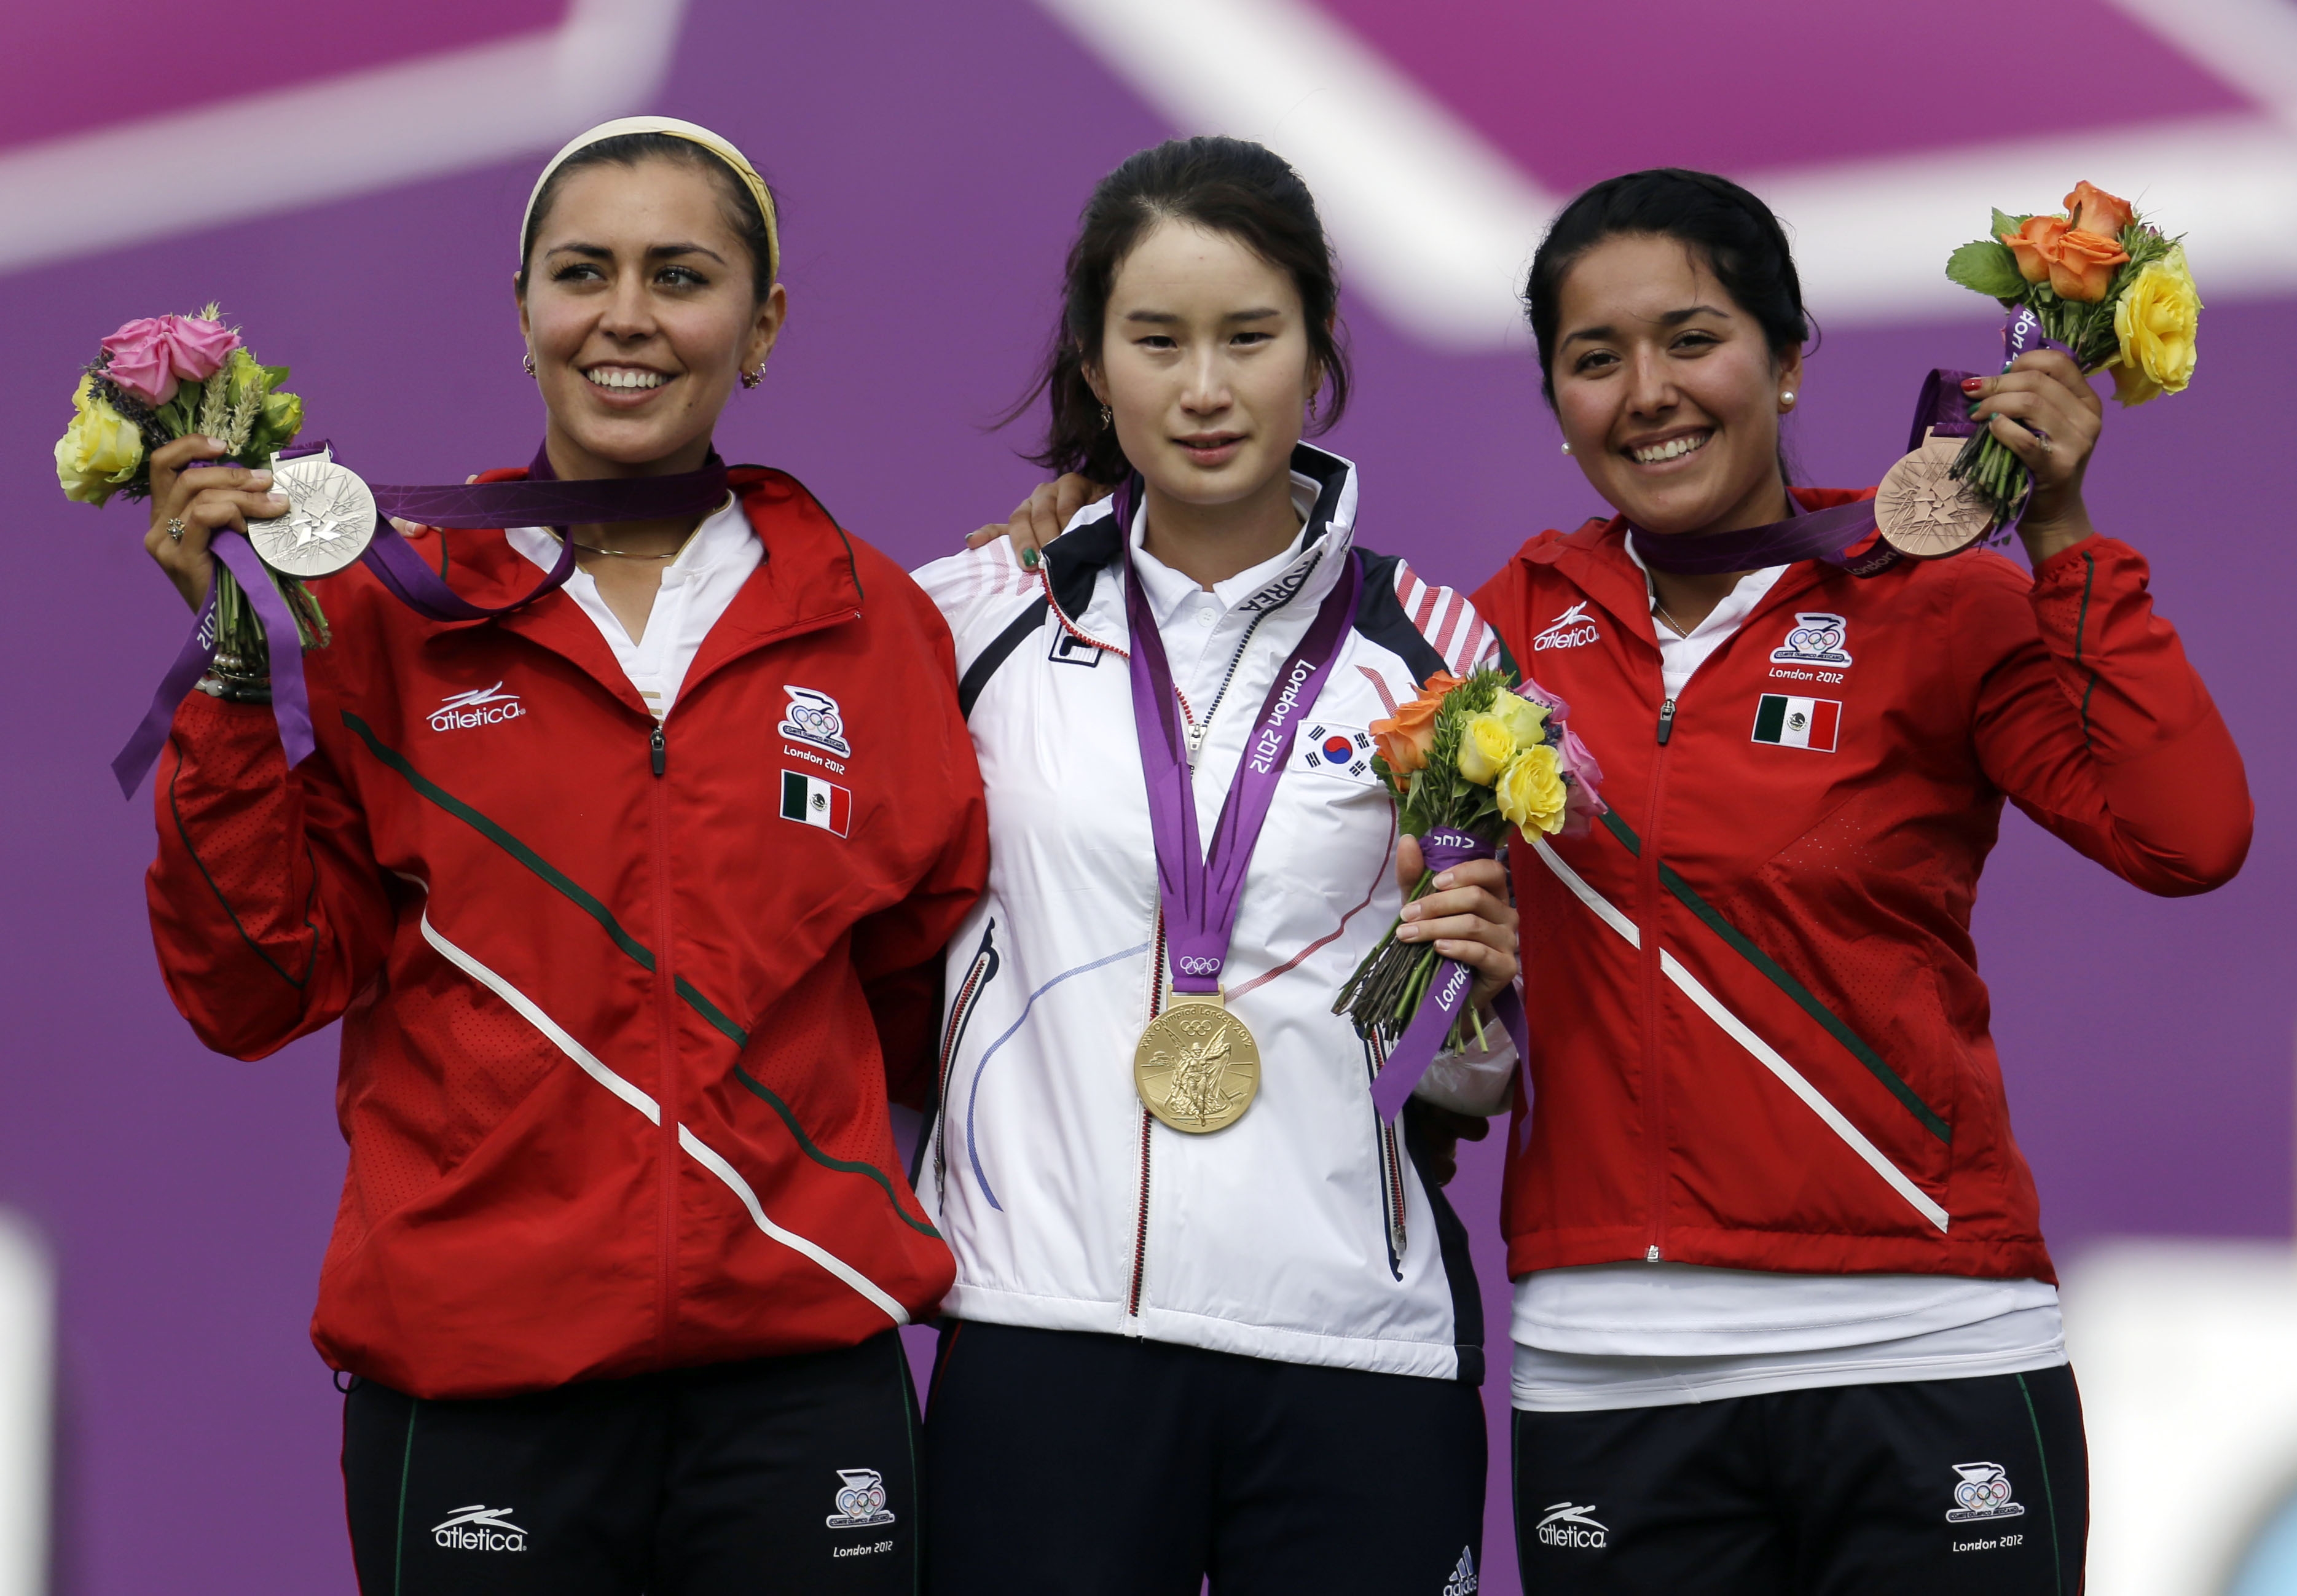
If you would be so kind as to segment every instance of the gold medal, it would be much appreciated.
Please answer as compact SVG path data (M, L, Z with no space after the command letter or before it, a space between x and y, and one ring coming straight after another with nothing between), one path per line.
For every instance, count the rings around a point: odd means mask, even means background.
M1151 1114L1175 1131L1200 1135L1223 1130L1242 1117L1256 1097L1260 1076L1260 1059L1256 1041L1243 1023L1225 1009L1223 1000L1217 993L1173 993L1167 1009L1145 1027L1135 1052L1134 1071L1137 1093Z
M1992 528L1994 518L1990 505L1973 485L1954 479L1948 472L1963 446L1961 440L1930 432L1917 448L1901 458L1885 476L1874 499L1876 522L1884 540L1905 555L1922 559L1953 555L1980 539Z

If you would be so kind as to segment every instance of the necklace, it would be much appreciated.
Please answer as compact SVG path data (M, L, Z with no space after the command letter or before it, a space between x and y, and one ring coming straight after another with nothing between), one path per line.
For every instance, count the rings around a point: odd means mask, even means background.
M1686 627L1674 617L1654 596L1653 609L1655 613L1682 638L1688 638L1692 629Z
M578 550L622 559L638 560L674 561L685 552L701 529L702 522L698 522L673 550L664 553L638 553L586 544L568 539Z

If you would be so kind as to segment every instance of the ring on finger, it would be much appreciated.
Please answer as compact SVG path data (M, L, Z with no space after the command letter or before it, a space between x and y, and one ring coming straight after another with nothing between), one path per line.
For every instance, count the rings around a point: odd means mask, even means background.
M181 517L171 517L167 524L168 536L172 542L181 542L186 529L185 523Z

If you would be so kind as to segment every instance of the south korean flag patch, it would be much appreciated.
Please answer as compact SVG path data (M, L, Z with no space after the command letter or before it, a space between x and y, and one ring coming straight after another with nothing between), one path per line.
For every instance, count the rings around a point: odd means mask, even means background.
M1302 771L1335 777L1360 786L1377 786L1379 780L1371 763L1376 747L1368 729L1329 721L1314 721L1301 728L1295 746L1292 765Z

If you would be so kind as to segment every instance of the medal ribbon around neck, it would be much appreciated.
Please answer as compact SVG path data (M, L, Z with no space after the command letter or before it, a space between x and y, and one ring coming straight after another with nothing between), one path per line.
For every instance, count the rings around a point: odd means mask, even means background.
M709 514L724 503L729 469L714 451L696 472L662 476L567 481L556 478L545 448L538 450L525 480L450 485L378 485L371 488L377 512L373 537L358 560L404 605L432 621L463 622L490 620L523 608L562 586L576 570L576 550L567 529L574 524L638 521ZM562 546L556 563L527 592L506 605L476 605L456 593L390 523L393 514L433 528L471 530L547 525L558 533ZM316 747L296 625L253 547L237 531L226 528L210 542L217 562L232 572L263 624L269 657L274 714L290 769L301 763ZM215 651L218 581L213 579L193 629L164 676L142 721L111 765L125 797L132 795L164 746L177 708L208 668ZM280 452L281 461L312 454L328 446L321 442Z
M1868 578L1897 563L1902 554L1876 536L1875 504L1871 498L1815 512L1805 512L1789 490L1789 518L1753 527L1708 534L1656 534L1629 522L1628 534L1635 553L1648 567L1677 574L1705 575L1750 571L1814 558ZM1973 374L1939 367L1929 373L1921 388L1906 447L1908 454L1921 448L1926 437L1966 438L1978 432L1959 384ZM2070 353L2062 344L2044 336L2038 318L2021 306L2004 326L2005 370L2024 352L2046 348ZM2016 518L2001 531L2015 530Z
M1135 722L1148 795L1174 992L1216 995L1239 908L1247 867L1291 751L1299 722L1308 715L1353 624L1361 587L1361 572L1353 554L1343 555L1344 569L1299 645L1280 668L1251 730L1214 829L1209 855L1200 843L1187 743L1159 629L1131 564L1129 549L1132 490L1117 495L1117 526L1126 549L1124 588L1132 647L1129 663Z

